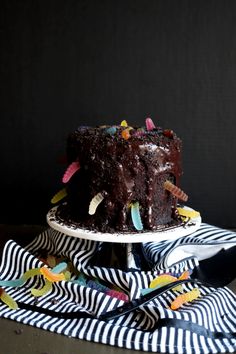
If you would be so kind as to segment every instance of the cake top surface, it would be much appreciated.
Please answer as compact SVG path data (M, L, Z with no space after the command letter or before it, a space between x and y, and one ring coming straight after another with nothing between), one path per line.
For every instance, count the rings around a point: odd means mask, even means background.
M167 129L163 129L155 126L150 118L146 118L146 126L143 127L129 126L126 121L122 121L120 125L106 125L94 127L84 126L79 127L68 137L67 155L69 163L75 160L79 154L79 159L84 161L88 159L98 159L103 160L104 154L111 157L115 157L119 160L126 160L127 164L141 156L145 157L146 161L156 166L162 166L168 169L168 165L179 161L179 156L182 146L182 142L173 130ZM178 165L176 169L176 174L180 176L182 172Z
M149 126L146 119L146 126L141 127L133 126L129 126L126 121L121 122L121 125L104 125L95 127L87 126L79 126L72 135L78 136L91 136L95 137L98 136L102 136L106 139L109 139L117 142L120 141L124 142L129 141L136 142L140 144L144 143L157 144L161 141L167 144L171 140L176 140L180 142L180 140L172 129L164 129L160 127L156 127L152 122Z

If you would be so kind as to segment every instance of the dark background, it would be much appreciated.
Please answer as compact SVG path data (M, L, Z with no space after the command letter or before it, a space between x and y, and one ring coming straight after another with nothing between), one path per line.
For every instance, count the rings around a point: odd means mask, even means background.
M218 0L190 1L147 0L67 1L8 0L0 3L1 66L0 87L1 91L0 114L1 124L0 135L1 179L0 206L0 223L45 223L45 216L50 206L50 199L62 186L60 181L66 167L62 163L67 135L80 125L119 124L124 118L132 125L143 125L146 117L150 115L156 125L174 129L183 141L183 169L182 187L189 196L189 205L202 212L203 221L224 227L236 227L235 209L236 169L235 159L236 145L235 133L236 120L236 1Z

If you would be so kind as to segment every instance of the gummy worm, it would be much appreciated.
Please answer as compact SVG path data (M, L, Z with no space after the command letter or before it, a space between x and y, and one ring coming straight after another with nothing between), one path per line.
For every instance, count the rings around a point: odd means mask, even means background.
M127 128L123 130L121 134L122 135L122 139L123 137L126 141L127 140L130 138L130 132L129 131L133 128Z
M147 295L145 294L149 293L155 289L160 288L175 281L180 280L188 279L190 275L189 272L190 271L184 271L178 278L173 276L169 274L162 274L158 276L152 280L149 286L149 288L145 289L141 289L141 294L143 295ZM182 291L182 285L179 285L175 287L172 289L175 291Z
M39 269L40 273L44 276L45 280L45 284L41 289L37 289L35 288L31 289L31 293L36 297L39 297L46 294L47 293L52 289L52 283L57 281L66 280L66 276L62 273L61 272L65 270L67 267L67 263L65 262L61 262L51 270L44 266Z
M156 278L152 280L149 286L151 288L158 288L165 285L175 281L177 280L177 278L171 275L167 274L162 274L156 277Z
M164 188L170 192L170 193L176 197L181 200L186 201L188 200L188 198L187 194L186 194L178 187L172 183L168 180L164 182Z
M155 126L151 118L146 118L146 122L145 120L147 130L149 131L155 129Z
M65 262L61 262L50 271L48 269L48 272L45 272L45 270L42 271L41 269L46 267L31 269L25 272L19 279L11 280L0 280L0 286L4 286L17 287L21 286L30 278L34 276L39 275L44 273L49 275L51 273L56 273L54 274L60 273L66 269L67 265L67 263ZM51 276L53 277L56 275L52 274ZM65 279L60 279L60 280L64 280ZM58 280L54 280L54 281L58 281Z
M23 274L21 278L13 280L0 280L0 286L7 286L14 287L18 287L22 285L30 278L36 275L39 275L40 273L40 272L39 268L35 269L31 269L27 271Z
M120 125L124 127L128 127L127 121L125 120L123 120Z
M18 308L18 305L17 304L9 294L7 294L7 293L4 289L0 288L0 298L9 308L14 310Z
M67 266L67 263L66 262L62 262L58 264L51 270L53 273L60 273L66 270Z
M30 278L36 275L42 274L45 279L45 285L40 289L32 289L31 292L34 296L38 297L43 295L50 291L52 287L52 282L63 280L67 278L69 279L69 275L61 273L63 271L67 268L67 262L61 262L51 270L44 266L44 267L29 270L24 273L21 278L13 280L0 280L0 286L4 286L17 287L21 286ZM17 309L18 307L17 303L13 299L4 289L0 288L0 298L9 308L13 309Z
M73 162L69 165L64 174L62 180L63 184L64 183L70 182L69 181L74 174L80 169L80 165L78 161L74 161L76 162Z
M106 132L111 135L114 135L116 132L117 128L115 127L110 127L106 129Z
M52 289L52 282L46 279L45 281L45 285L40 289L36 289L36 288L31 289L31 293L36 297L40 297L40 296L44 295Z
M181 307L184 303L193 301L194 300L200 296L200 290L198 288L194 288L194 289L186 293L180 295L176 297L176 298L171 304L171 308L172 310L176 310Z
M51 271L46 267L45 266L41 268L40 267L40 272L44 277L46 279L51 282L55 282L63 280L65 280L65 277L63 273L55 273Z
M139 231L143 230L143 225L141 219L139 207L139 202L136 202L131 204L131 216L134 227Z
M66 188L64 188L62 189L54 195L52 199L51 198L51 203L54 204L58 203L60 200L64 199L67 195L67 193Z
M177 210L180 215L180 216L192 218L199 217L200 215L200 213L198 211L186 209L178 207L177 206Z
M103 193L99 193L95 195L92 199L89 206L89 213L90 215L94 215L99 204L103 201L104 197L102 194Z

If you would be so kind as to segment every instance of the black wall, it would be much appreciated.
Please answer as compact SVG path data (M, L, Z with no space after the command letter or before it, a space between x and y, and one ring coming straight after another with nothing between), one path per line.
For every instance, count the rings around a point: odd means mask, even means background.
M50 206L50 199L61 187L60 180L65 167L61 162L68 133L80 125L118 124L124 118L131 124L144 124L145 117L150 116L157 125L174 129L184 142L182 187L189 195L189 205L200 211L204 221L225 227L236 226L235 208L236 174L235 154L236 150L236 1L222 0L187 1L177 0L79 1L10 0L1 2L0 18L1 52L0 153L1 160L0 223L44 223L46 213Z

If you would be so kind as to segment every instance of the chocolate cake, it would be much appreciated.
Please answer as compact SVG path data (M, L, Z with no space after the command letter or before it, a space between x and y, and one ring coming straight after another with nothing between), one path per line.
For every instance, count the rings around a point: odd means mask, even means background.
M67 146L67 152L68 166L63 178L65 185L62 194L65 200L58 209L58 215L62 218L74 223L80 227L106 232L132 232L154 230L178 221L176 209L178 198L186 201L187 197L179 188L180 178L182 174L181 158L182 142L172 130L164 130L159 127L155 127L151 119L147 118L145 127L131 127L124 121L118 126L80 127L68 137Z

